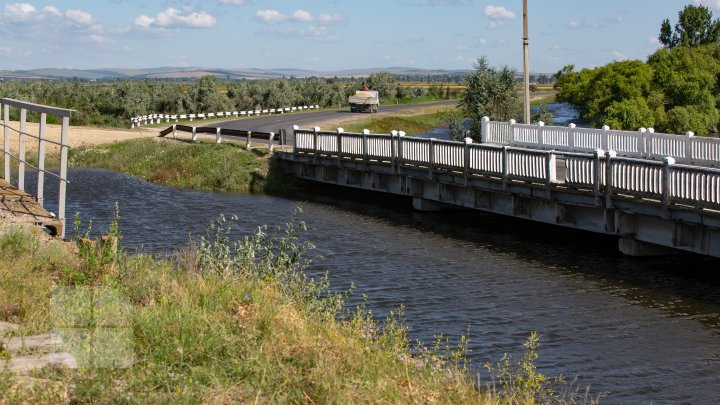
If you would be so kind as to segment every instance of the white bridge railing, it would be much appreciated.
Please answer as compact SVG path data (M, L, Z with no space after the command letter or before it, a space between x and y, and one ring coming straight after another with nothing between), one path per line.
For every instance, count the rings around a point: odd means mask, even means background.
M660 160L666 157L674 157L678 163L709 166L720 166L720 138L696 137L691 131L684 135L657 133L652 129L641 128L637 131L629 131L611 130L606 126L601 129L579 128L572 124L567 127L553 126L519 124L512 120L508 122L494 122L485 117L482 121L481 143L485 143L533 148L559 150L573 152L591 152L598 149L616 151L618 155L627 157Z
M18 190L25 191L26 165L37 170L37 191L35 196L40 206L44 206L45 174L59 179L58 188L58 208L57 217L63 224L60 237L64 237L65 233L66 188L68 179L69 123L72 110L58 108L41 105L5 98L0 98L0 105L3 115L3 135L4 179L10 184L12 179L11 160L18 161L17 184ZM60 166L58 174L45 169L46 149L47 144L57 145L60 152ZM55 116L61 119L60 137L59 142L48 138L47 131L47 115ZM35 135L27 131L27 115L28 111L39 113L40 117L38 131ZM33 166L27 159L28 138L33 139L37 146L37 166ZM18 128L14 128L10 122L10 108L16 108L20 110ZM11 142L17 135L17 143ZM12 148L15 143L18 149Z
M180 120L188 120L191 122L196 119L201 119L203 120L213 118L231 117L235 118L242 117L248 117L272 114L281 114L313 109L320 109L319 105L304 106L264 109L241 111L225 111L210 113L176 114L151 114L139 116L131 118L131 128L139 127L143 125L152 124L166 122L164 123L177 122Z
M406 137L401 132L388 135L346 133L340 128L336 131L324 131L316 129L296 129L294 133L294 154L299 155L335 159L340 163L352 161L390 165L395 173L408 168L426 170L432 175L441 172L463 175L467 178L480 177L501 182L506 185L516 182L529 183L541 187L559 187L595 194L596 200L606 196L610 205L613 198L642 199L649 204L673 205L678 204L698 209L709 208L720 211L720 169L680 164L672 157L664 157L662 161L623 157L615 151L594 150L590 153L534 149L492 144L473 144L469 138L462 142ZM523 134L531 137L538 127L523 126ZM621 145L622 133L615 142Z

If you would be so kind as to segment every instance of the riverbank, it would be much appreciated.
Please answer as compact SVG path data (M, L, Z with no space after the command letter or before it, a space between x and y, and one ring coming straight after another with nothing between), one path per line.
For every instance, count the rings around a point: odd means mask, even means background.
M1 321L19 325L14 329L4 329L0 338L54 332L65 344L61 347L77 359L78 369L46 369L33 372L31 381L0 370L0 403L234 403L239 402L344 403L375 402L400 403L483 403L547 401L554 397L544 376L534 370L537 340L529 340L524 358L517 363L511 361L498 366L497 386L488 386L467 375L463 341L453 345L441 339L431 348L413 346L407 337L400 310L381 323L363 309L344 310L345 292L331 292L326 279L308 279L303 270L313 256L311 243L301 242L304 224L296 218L278 230L263 228L242 240L229 240L226 235L234 219L221 217L208 228L208 234L165 257L126 254L116 224L111 224L106 242L79 239L75 242L43 241L25 228L14 226L0 230L0 304L19 308L12 314L0 313ZM14 353L0 348L0 366Z

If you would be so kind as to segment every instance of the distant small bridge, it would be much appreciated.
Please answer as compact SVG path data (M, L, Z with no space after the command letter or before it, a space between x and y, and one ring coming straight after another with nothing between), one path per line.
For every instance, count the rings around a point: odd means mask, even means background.
M399 133L379 135L305 129L294 130L293 152L277 152L284 167L300 178L318 182L412 197L414 206L422 210L464 207L600 233L618 236L620 251L632 255L659 254L684 251L720 257L720 169L708 166L719 162L720 143L715 139L654 133L650 131L613 131L517 124L513 122L498 123L483 120L483 143L457 142L406 137Z

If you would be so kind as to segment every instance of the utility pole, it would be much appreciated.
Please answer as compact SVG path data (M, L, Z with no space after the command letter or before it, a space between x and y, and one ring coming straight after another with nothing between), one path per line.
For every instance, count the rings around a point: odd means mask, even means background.
M527 0L523 0L523 39L524 61L524 120L526 124L530 124L531 118L530 109L529 86L529 44L528 19Z

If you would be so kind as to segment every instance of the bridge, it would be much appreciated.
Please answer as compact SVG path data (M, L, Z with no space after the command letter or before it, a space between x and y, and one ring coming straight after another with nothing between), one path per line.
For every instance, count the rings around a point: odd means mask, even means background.
M637 256L689 252L720 257L720 170L710 165L720 165L720 140L687 135L655 134L652 130L618 131L537 125L524 125L511 122L493 122L483 119L482 143L474 143L468 137L462 142L406 137L402 132L389 134L352 133L296 128L293 137L293 151L277 152L284 169L302 179L329 184L411 197L415 208L421 210L436 210L463 207L582 230L617 236L622 253Z

